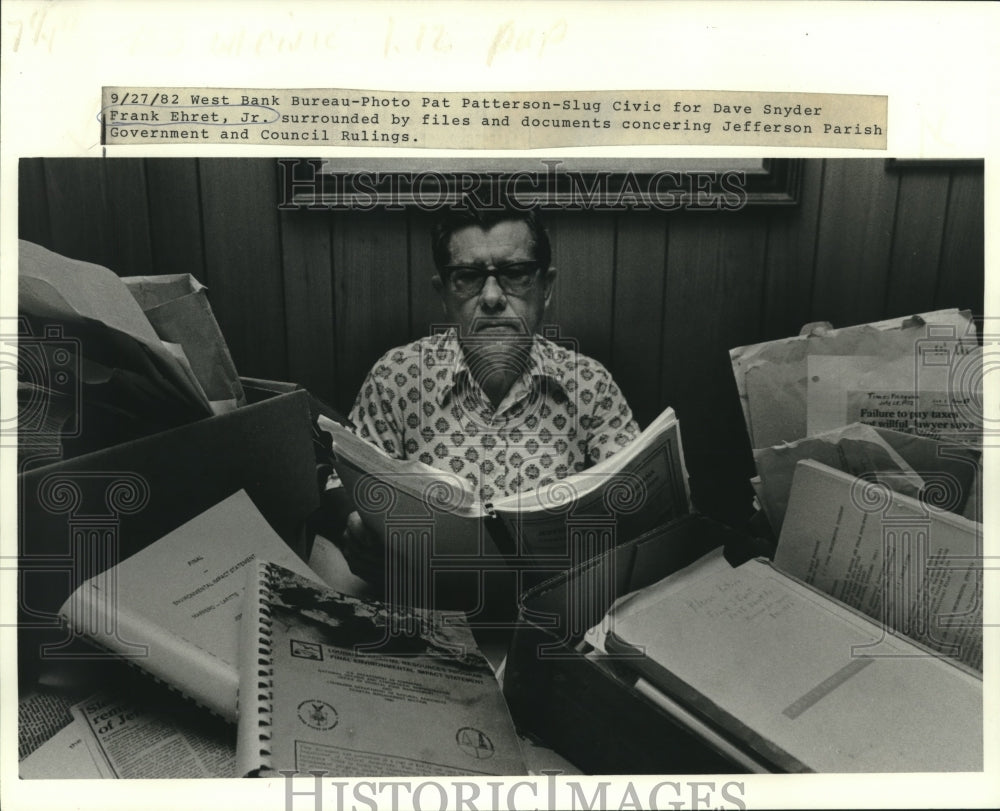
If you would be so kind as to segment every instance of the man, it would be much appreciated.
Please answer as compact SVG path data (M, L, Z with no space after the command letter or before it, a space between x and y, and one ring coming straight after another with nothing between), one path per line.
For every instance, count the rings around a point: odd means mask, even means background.
M483 502L550 483L582 470L628 444L640 432L629 407L607 370L594 360L553 343L538 334L556 279L549 239L536 211L486 210L471 207L451 209L433 230L433 252L438 274L432 279L451 329L389 351L373 367L362 386L351 416L358 434L397 458L417 459L465 478ZM371 540L355 512L348 521L345 555L353 568L363 559L376 563L381 550L371 549Z

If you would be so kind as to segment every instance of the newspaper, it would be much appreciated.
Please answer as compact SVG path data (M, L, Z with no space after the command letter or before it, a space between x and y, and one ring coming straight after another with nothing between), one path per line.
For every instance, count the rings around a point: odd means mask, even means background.
M978 442L976 407L975 374L968 381L955 371L975 368L976 329L970 313L949 309L837 329L818 329L794 337L731 349L730 355L753 448L764 448L859 421L892 429L935 434L961 434ZM955 381L965 384L956 390Z
M38 688L24 690L18 701L18 755L20 759L28 755L71 721L70 708L72 702L59 692Z
M117 698L107 694L97 694L71 707L73 715L102 777L127 779L235 777L235 730L199 709L188 711L175 706L170 713L164 705L149 707L129 696Z
M807 432L811 434L835 428L848 421L859 420L873 426L942 439L949 439L975 446L980 445L982 420L980 405L982 401L981 376L976 370L982 364L982 349L976 347L943 359L941 363L929 364L922 356L898 358L890 361L878 356L843 356L809 357L807 363Z

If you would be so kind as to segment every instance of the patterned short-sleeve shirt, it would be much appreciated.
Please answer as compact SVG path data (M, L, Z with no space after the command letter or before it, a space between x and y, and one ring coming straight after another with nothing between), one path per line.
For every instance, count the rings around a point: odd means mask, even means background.
M625 399L608 372L599 362L535 335L523 369L501 403L495 409L471 373L453 329L389 351L372 368L362 386L351 415L357 433L396 458L416 459L464 478L483 501L530 490L576 473L616 452L639 435L639 428Z

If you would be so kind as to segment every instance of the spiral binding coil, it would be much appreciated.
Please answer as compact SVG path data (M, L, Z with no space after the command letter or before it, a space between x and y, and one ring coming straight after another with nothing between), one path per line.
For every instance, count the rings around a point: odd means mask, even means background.
M272 770L271 733L273 706L273 675L272 621L269 600L276 575L270 564L265 564L262 568L263 579L258 591L257 631L256 690L256 708L259 746L258 755L258 772Z

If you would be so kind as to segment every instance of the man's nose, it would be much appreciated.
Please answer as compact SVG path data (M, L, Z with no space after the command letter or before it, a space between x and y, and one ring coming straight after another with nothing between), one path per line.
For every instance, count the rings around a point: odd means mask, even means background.
M496 309L502 309L506 304L506 296L497 279L494 275L490 275L485 279L483 288L480 295L480 303L483 308L491 310Z

